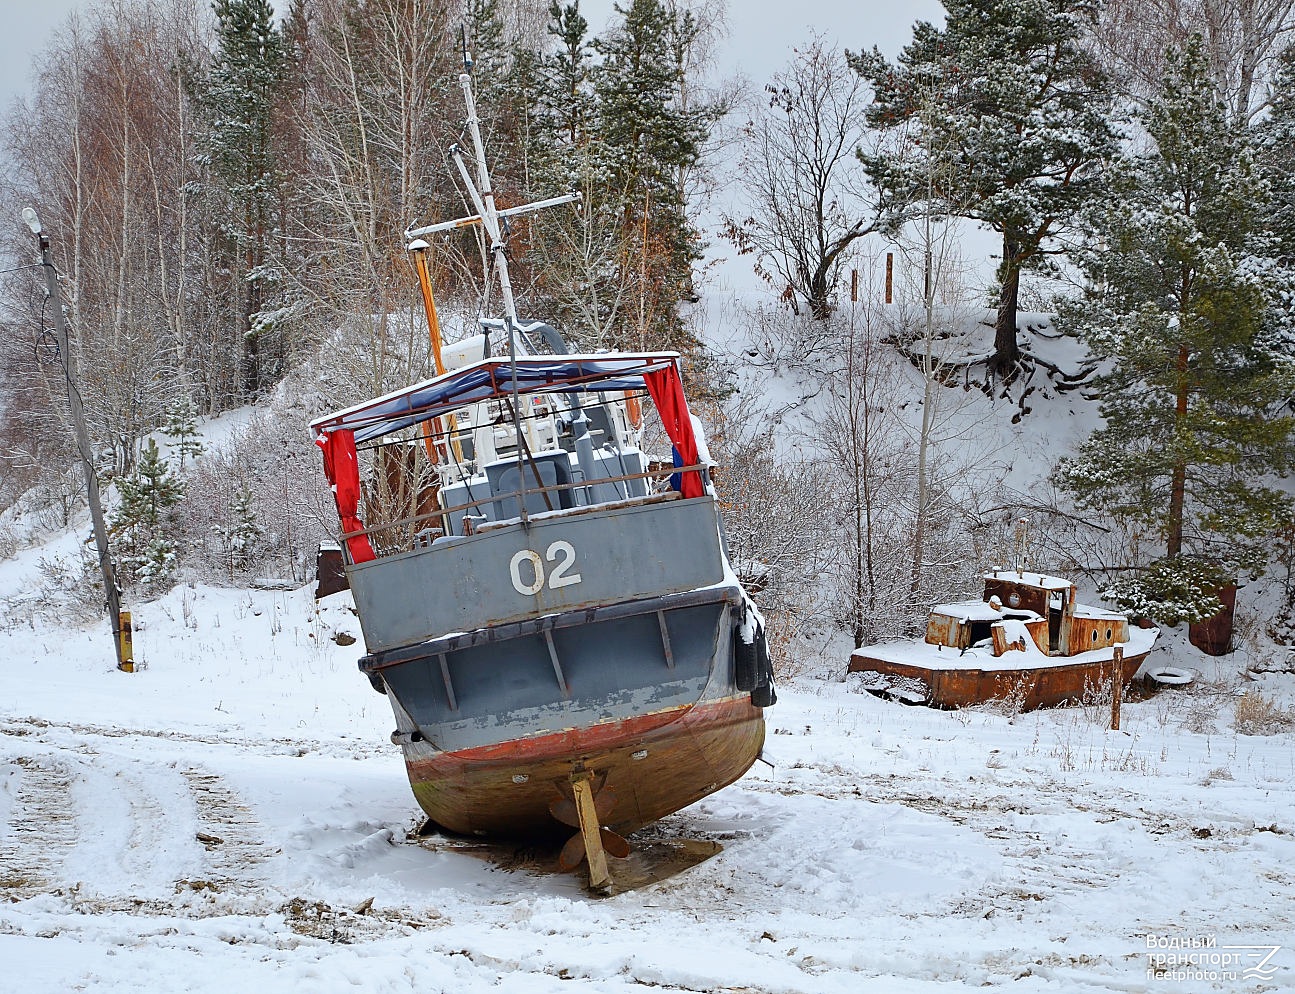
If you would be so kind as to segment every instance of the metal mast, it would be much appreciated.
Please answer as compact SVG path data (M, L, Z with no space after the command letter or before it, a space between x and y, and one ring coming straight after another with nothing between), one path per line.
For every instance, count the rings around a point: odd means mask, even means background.
M577 201L580 194L572 193L501 211L496 207L470 79L473 62L464 32L462 41L464 71L458 76L466 107L466 124L471 137L477 172L475 180L464 159L464 151L456 142L449 150L463 180L465 188L477 213L463 218L407 230L405 238L415 240L429 234L477 225L483 226L489 246L489 255L500 283L509 360L513 367L512 400L512 422L519 461L524 448L521 421L521 413L515 367L520 329L507 261L507 255L501 218L532 212L543 208ZM528 517L525 505L525 474L521 472L519 506L522 521L526 522ZM416 242L411 242L410 249L417 251Z

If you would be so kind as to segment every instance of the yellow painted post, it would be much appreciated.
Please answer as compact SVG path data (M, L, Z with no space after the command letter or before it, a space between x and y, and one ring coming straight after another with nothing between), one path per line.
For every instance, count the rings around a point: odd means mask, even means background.
M135 672L135 667L133 657L133 631L130 611L119 611L119 658L118 669L124 672Z

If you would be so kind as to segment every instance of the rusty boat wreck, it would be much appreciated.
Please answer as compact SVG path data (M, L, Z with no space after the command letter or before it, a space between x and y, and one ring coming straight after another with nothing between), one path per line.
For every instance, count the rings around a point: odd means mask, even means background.
M863 674L866 689L908 703L944 708L956 708L1004 699L1022 711L1083 700L1117 677L1122 686L1132 680L1153 647L1159 629L1135 626L1121 613L1077 603L1075 586L1067 580L1026 571L999 569L986 574L983 599L938 605L931 609L924 640L884 643L854 650L847 671Z
M729 564L701 423L691 415L682 389L679 355L667 352L570 354L561 335L545 323L519 320L512 297L501 217L572 201L572 195L502 212L494 208L466 72L461 79L476 152L476 181L457 145L451 150L478 214L406 232L417 263L425 234L473 226L483 230L503 299L503 317L480 319L480 334L442 346L425 267L419 270L437 376L312 422L340 518L342 561L367 646L359 667L389 700L414 797L435 827L459 835L521 841L567 840L558 862L564 870L587 864L591 888L613 889L616 862L632 852L626 836L738 780L761 755L765 734L763 711L775 698L763 620ZM661 459L645 450L644 433L649 422L660 439Z

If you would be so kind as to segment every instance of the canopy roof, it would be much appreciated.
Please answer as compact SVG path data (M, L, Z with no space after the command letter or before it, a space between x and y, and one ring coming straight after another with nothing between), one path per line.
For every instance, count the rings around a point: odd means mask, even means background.
M515 388L518 394L598 392L646 389L654 402L663 426L675 449L675 466L694 468L676 474L672 481L684 497L700 497L705 492L696 437L680 380L677 353L610 354L599 355L527 357L511 361L505 358L490 358L320 419L311 424L334 495L346 545L352 563L370 562L376 557L358 509L362 492L356 442L371 440L442 415L468 404L510 396Z
M518 394L603 392L644 389L645 375L670 370L677 382L678 352L630 353L518 357L514 363L504 356L484 359L423 382L352 407L314 421L311 426L317 436L344 430L353 431L356 442L368 441L430 419L469 404L513 395L515 368Z

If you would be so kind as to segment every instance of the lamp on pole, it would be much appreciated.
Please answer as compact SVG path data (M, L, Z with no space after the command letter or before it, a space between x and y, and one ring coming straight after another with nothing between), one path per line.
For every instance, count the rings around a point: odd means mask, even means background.
M34 208L26 207L21 212L22 218L38 241L48 297L52 304L55 336L61 364L64 368L73 432L83 468L97 554L106 592L106 605L113 634L118 668L129 673L134 671L129 614L121 611L120 594L110 553L92 450L85 424L84 410L77 382L77 366L74 353L70 350L67 324L61 298L57 272L51 257L49 239L43 232L39 218Z

